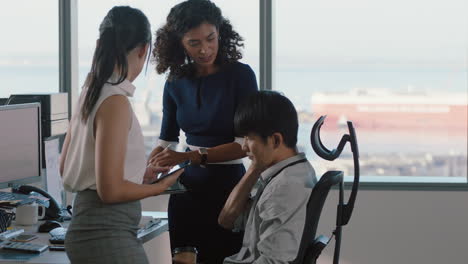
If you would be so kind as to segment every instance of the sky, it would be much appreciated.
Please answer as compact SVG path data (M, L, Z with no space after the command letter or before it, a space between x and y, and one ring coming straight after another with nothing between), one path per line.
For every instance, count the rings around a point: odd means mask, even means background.
M377 67L392 69L396 67L417 68L424 67L446 70L467 71L468 31L468 1L462 0L291 0L276 0L274 18L275 59L279 68L321 67L325 68L356 67L360 68ZM2 37L0 44L0 64L15 63L22 57L34 57L47 64L47 57L53 64L58 54L58 0L16 0L2 3L0 11L0 30ZM78 15L80 63L86 64L91 56L97 36L98 25L107 12L112 6L126 4L139 8L149 17L154 31L162 24L171 7L181 1L171 0L158 1L148 0L78 0ZM222 9L225 16L229 18L237 31L246 39L245 58L251 64L258 64L259 39L258 12L258 2L253 0L217 0L213 1Z

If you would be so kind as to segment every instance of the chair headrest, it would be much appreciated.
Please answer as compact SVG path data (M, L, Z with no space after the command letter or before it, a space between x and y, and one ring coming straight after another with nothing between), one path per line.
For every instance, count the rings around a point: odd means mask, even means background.
M312 129L310 137L311 143L312 146L317 155L324 159L331 161L335 159L337 157L335 149L331 150L327 149L322 143L320 137L320 129L323 124L326 117L326 114L325 116L321 116L315 123Z

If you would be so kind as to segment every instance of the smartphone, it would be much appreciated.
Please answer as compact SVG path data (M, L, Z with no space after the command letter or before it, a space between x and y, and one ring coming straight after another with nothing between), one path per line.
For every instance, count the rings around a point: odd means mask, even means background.
M179 165L181 164L176 165L170 169L167 173L159 173L156 178L152 183L156 183L163 179L184 168L190 164L186 163L186 164Z
M27 242L32 240L38 237L36 236L38 235L30 234L21 234L11 239L12 241L19 242Z

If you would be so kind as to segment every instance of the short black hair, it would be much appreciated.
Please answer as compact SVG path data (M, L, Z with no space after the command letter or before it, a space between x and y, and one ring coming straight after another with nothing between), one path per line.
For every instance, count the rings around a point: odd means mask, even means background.
M259 91L254 93L240 103L236 111L234 119L235 132L239 136L244 136L253 133L265 140L275 133L280 133L283 137L285 145L290 148L295 148L297 143L298 123L298 116L295 108L292 102L286 97L277 92L271 91Z

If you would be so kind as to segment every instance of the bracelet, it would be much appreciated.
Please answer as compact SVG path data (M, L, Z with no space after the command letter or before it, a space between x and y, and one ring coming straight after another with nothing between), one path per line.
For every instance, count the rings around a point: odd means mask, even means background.
M186 246L184 247L178 247L174 249L172 253L173 253L173 255L184 252L191 252L197 254L198 254L198 250L194 247L190 246Z

